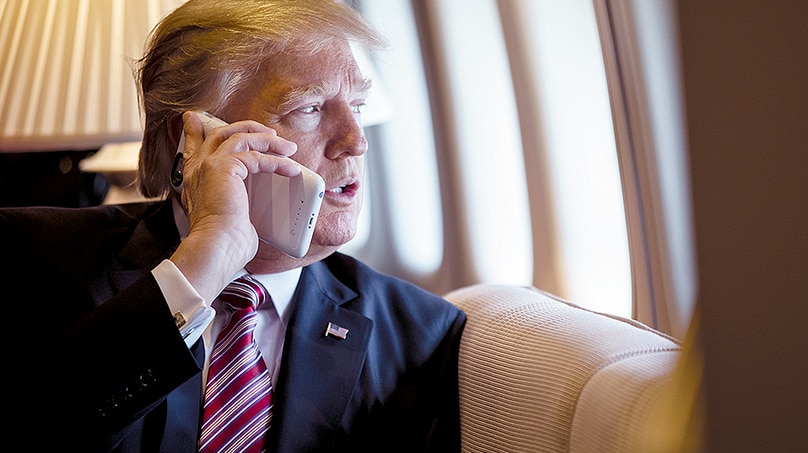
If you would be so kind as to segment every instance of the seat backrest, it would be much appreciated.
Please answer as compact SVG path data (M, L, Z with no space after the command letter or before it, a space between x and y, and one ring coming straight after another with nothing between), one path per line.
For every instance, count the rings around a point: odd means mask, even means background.
M531 287L480 284L452 291L445 297L466 312L468 319L461 343L459 369L462 442L464 452L500 452L639 451L637 437L646 431L647 416L670 380L681 349L679 341L635 321L593 312Z

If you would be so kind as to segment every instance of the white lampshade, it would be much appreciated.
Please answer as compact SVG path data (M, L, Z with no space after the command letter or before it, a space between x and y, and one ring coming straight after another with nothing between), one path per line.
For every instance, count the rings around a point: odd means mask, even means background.
M23 151L85 149L98 148L109 142L140 140L142 133L136 91L130 61L141 56L148 33L163 15L180 4L182 0L0 0L0 112L0 151Z
M148 33L161 17L181 4L185 0L0 0L0 151L32 151L97 149L108 143L140 141L142 134L142 124L130 61L141 57ZM375 87L364 116L367 125L378 124L390 116L390 105L379 80L374 80ZM371 75L374 69L362 55L360 63Z

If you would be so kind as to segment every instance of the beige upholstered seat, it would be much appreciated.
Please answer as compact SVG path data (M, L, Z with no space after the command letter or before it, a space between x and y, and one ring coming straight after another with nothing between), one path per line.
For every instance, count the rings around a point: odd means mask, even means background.
M681 349L678 341L634 321L592 312L533 288L480 284L451 292L445 297L466 311L468 318L460 349L460 391L463 452L485 452L650 451L648 436L671 381Z

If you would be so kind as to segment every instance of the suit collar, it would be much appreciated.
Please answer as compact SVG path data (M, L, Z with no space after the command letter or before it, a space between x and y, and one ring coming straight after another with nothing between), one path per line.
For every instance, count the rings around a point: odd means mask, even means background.
M358 297L357 293L337 278L328 267L326 263L330 258L324 260L305 267L301 276L300 290L308 293L312 292L316 292L319 297L329 300L337 305L341 305L356 299Z
M179 244L179 234L175 223L171 200L167 200L154 205L140 220L136 225L129 240L121 252L121 257L141 267L151 269L176 249Z
M135 216L135 224L131 234L123 247L119 255L123 263L128 263L124 269L113 271L110 276L115 292L128 287L156 266L173 252L179 244L179 235L174 220L171 201L167 200L154 204L148 205L144 212Z

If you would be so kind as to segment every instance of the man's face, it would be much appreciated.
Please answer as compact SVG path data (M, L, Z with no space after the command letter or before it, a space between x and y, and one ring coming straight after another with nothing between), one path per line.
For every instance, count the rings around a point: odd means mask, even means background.
M316 53L286 53L263 64L254 81L220 115L228 122L246 119L255 120L275 129L279 136L298 144L298 151L291 157L322 176L325 182L326 190L312 241L312 250L319 246L335 248L347 242L355 235L358 217L362 203L364 160L367 144L360 121L360 111L368 94L369 83L363 79L347 42L333 42Z

